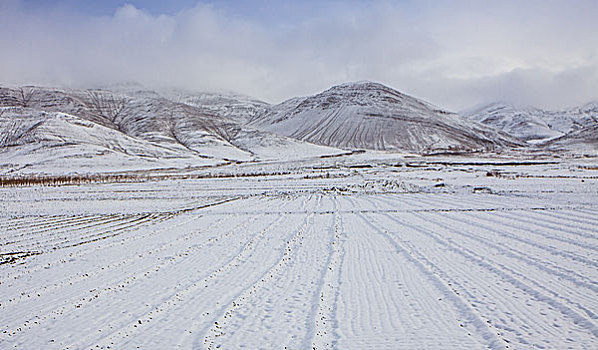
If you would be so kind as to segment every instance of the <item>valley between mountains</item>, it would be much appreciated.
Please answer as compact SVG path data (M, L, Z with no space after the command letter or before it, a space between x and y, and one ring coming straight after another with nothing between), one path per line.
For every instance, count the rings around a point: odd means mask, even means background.
M598 346L598 111L595 103L556 112L494 103L455 114L372 81L338 85L313 96L295 98L276 105L233 94L192 93L179 90L152 91L130 84L97 91L40 87L0 87L0 347L4 349L435 349L590 349Z

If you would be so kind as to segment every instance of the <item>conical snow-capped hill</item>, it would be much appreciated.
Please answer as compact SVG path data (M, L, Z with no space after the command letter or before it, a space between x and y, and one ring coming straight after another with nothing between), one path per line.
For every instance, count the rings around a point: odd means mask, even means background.
M507 146L519 146L521 142L475 122L467 121L456 114L444 111L427 103L399 92L382 84L371 82L359 82L339 85L311 97L295 98L272 107L262 116L250 122L250 126L317 144L342 148L403 151L421 153L485 151Z

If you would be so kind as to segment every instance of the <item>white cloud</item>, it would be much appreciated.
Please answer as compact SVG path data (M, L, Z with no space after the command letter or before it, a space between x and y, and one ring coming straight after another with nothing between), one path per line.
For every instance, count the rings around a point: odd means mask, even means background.
M2 83L86 86L124 81L136 81L151 86L168 85L200 90L233 90L274 102L293 96L314 93L340 82L366 79L379 81L405 92L454 110L485 101L503 100L546 107L568 106L598 98L598 6L595 1L528 1L524 2L424 1L395 4L391 2L371 2L349 6L338 3L323 7L311 15L291 20L267 22L257 17L234 15L218 7L202 4L174 15L154 15L130 5L121 6L111 17L94 17L57 10L49 13L25 11L17 0L6 0L0 8L0 43L1 47L0 72Z

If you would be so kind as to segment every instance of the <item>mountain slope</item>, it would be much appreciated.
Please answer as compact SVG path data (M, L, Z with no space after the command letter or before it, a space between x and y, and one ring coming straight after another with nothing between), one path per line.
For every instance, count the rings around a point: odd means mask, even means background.
M307 157L338 153L338 150L299 142L293 139L257 130L247 127L224 115L220 115L218 110L190 105L180 102L170 100L153 91L141 90L132 90L115 92L104 90L70 90L33 87L20 89L0 88L0 106L18 106L34 111L50 113L54 112L65 113L123 134L117 136L127 136L182 155L186 157L190 154L197 158L211 158L225 160L245 161L264 158ZM304 151L298 154L292 149L298 147Z
M176 88L164 88L156 90L148 90L141 85L136 83L124 83L122 84L110 85L102 89L105 90L132 97L160 98L161 97L174 102L196 107L211 114L230 119L240 124L245 124L250 120L264 113L269 106L269 104L249 96L227 92L216 93L212 92L199 92Z
M460 114L469 119L487 125L529 142L536 143L563 136L598 124L598 102L593 102L580 107L554 111L548 111L531 107L519 107L504 103L494 103L464 111Z
M121 132L75 116L59 112L47 112L21 107L1 107L0 112L0 159L0 173L8 173L21 170L28 172L62 172L65 168L72 172L131 170L149 168L180 167L222 164L223 160L203 159L183 148L167 147L131 137Z
M176 90L168 93L162 93L162 95L172 100L203 109L215 114L231 119L240 124L245 124L265 113L269 106L267 103L247 96L228 93L194 93L180 90Z
M598 123L594 124L594 125L578 130L569 133L565 135L548 141L542 144L542 146L550 150L561 150L572 151L578 153L598 155Z
M423 153L489 150L506 146L516 146L521 144L518 140L510 138L481 125L463 120L458 115L437 109L431 105L380 84L371 82L360 82L339 85L314 96L303 98L295 98L274 106L262 117L252 120L249 125L264 130L289 136L300 140L333 147L404 151Z

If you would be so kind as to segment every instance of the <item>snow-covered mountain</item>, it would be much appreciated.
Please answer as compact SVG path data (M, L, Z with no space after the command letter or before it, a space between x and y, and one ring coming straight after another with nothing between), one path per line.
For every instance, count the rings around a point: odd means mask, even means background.
M161 164L167 159L179 158L185 164L201 165L209 159L215 164L227 160L244 161L260 159L289 159L334 154L342 151L315 145L251 128L231 118L227 103L235 102L228 95L226 103L217 104L230 115L213 108L200 107L168 99L156 92L141 90L137 91L115 92L104 90L72 90L35 87L20 88L0 88L0 95L2 143L0 149L3 153L2 160L11 164L25 162L21 156L17 157L13 150L19 150L18 154L23 155L26 149L33 147L38 155L45 150L55 156L74 157L73 148L80 150L77 157L82 159L94 154L105 152L150 159ZM70 150L65 153L58 152L66 147Z
M507 146L519 146L520 141L502 134L480 124L470 122L453 113L447 112L415 98L408 96L381 84L366 81L335 86L315 96L291 99L273 107L264 115L249 122L253 127L317 144L343 148L404 151L421 153L450 152L489 150Z
M182 90L171 90L160 93L171 100L208 110L215 114L229 118L241 124L245 124L265 113L269 106L268 103L243 95L228 93L195 93Z
M567 135L598 124L598 102L589 103L580 107L554 111L549 111L531 107L522 107L500 102L477 107L461 112L463 116L469 119L492 127L531 143L538 143Z
M541 145L548 150L561 150L572 151L576 153L589 154L598 154L598 122L588 127L568 133L568 134L549 140Z
M69 114L58 112L48 112L22 107L0 107L0 159L0 173L19 171L62 172L65 168L72 172L131 170L149 168L174 167L181 168L190 166L213 165L225 162L222 160L202 158L182 147L168 147L129 136L117 130Z
M263 101L254 98L250 96L229 92L201 92L178 88L160 88L151 90L138 83L130 82L104 86L99 89L134 97L141 97L154 98L161 97L177 103L181 103L199 108L220 116L226 117L239 123L244 124L262 114L268 109L269 104Z
M182 90L147 90L135 83L103 89L86 90L33 87L9 88L0 86L0 172L7 173L21 169L61 169L82 170L181 167L224 164L228 162L285 159L300 159L345 153L347 149L385 150L424 154L492 151L527 145L522 139L550 150L596 149L597 103L557 112L495 104L468 111L464 118L377 83L359 82L339 85L314 96L295 98L273 106L250 97L232 94L194 93Z

